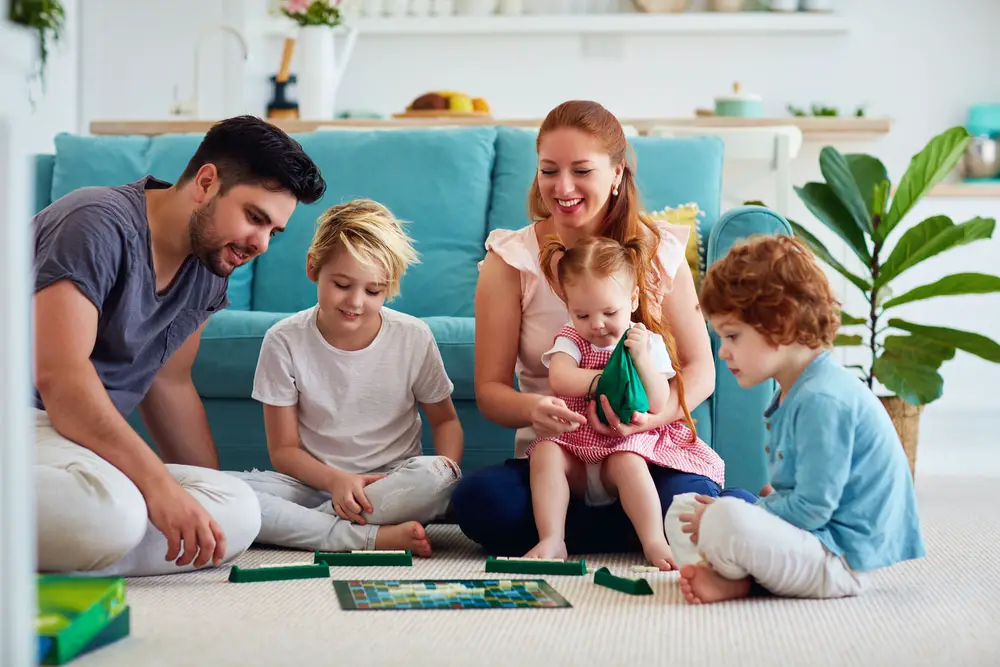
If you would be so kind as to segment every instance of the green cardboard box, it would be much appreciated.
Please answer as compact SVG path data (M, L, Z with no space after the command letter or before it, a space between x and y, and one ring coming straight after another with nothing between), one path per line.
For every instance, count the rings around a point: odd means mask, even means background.
M48 648L42 662L51 665L61 665L73 659L88 647L94 639L126 609L124 578L101 578L64 575L42 575L37 578L38 602L38 614L36 620L36 632L40 640L47 640Z

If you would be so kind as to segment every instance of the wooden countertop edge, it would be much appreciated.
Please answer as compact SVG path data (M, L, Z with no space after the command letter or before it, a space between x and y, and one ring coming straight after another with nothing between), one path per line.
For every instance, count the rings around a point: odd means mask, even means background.
M640 134L645 134L655 125L676 125L710 127L764 127L796 124L808 138L875 138L890 132L892 121L888 118L847 118L823 117L754 118L710 117L687 117L683 118L622 118L621 122L636 128ZM453 118L340 119L327 121L306 121L294 119L271 119L272 123L290 133L310 132L319 128L354 127L416 127L468 125L504 125L520 127L536 127L541 124L541 119L505 119L457 117ZM216 120L180 120L146 121L104 120L90 122L90 133L97 135L118 135L129 134L149 136L170 133L202 133L208 130Z
M1000 198L1000 178L993 182L955 182L938 184L928 193L927 197L944 198Z

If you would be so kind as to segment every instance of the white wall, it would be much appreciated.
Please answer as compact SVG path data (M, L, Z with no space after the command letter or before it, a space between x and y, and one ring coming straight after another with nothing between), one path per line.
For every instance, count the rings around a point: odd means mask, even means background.
M30 95L35 102L28 119L28 132L27 147L30 152L51 152L53 148L53 137L60 132L78 132L83 129L80 123L80 91L79 68L81 49L80 0L63 0L66 16L65 31L58 43L49 45L49 57L45 73L44 88L40 80L30 85L30 90L9 91L9 94Z
M994 38L1000 21L1000 1L963 0L914 3L910 0L840 0L853 28L848 34L814 35L714 36L653 35L624 36L619 56L585 56L579 36L361 36L338 95L338 109L375 111L385 115L402 110L415 96L433 89L459 89L488 98L497 117L538 118L566 98L598 99L619 116L687 117L739 80L747 91L763 95L767 115L784 116L787 103L805 107L816 100L848 111L864 103L870 115L892 117L892 133L875 141L838 145L843 152L864 151L880 156L896 183L913 155L933 135L951 125L962 124L969 104L1000 100L996 63L1000 58L1000 43ZM177 86L181 98L190 97L195 44L203 27L225 20L244 27L253 56L245 66L236 58L232 40L218 31L205 42L201 94L211 117L247 112L263 115L271 90L267 78L278 69L283 39L254 32L268 0L174 0L170 3L137 3L126 0L87 0L84 18L79 110L84 125L95 119L166 119ZM905 314L922 323L969 328L1000 339L1000 296L984 296L917 303ZM995 407L993 387L1000 386L1000 368L961 354L945 368L946 394L934 409ZM901 278L897 289L928 282L957 269L996 271L988 257L1000 248L1000 241L988 241L951 253ZM954 214L956 221L977 215L1000 217L1000 200L959 201L936 199L926 201L905 224L910 225L932 213ZM794 166L794 184L820 178L816 160L822 144L807 143ZM742 172L737 198L772 199L772 184L764 176L746 181ZM794 198L790 216L811 228L834 248L841 249ZM849 308L857 311L857 295L843 291ZM244 101L232 97L242 82Z

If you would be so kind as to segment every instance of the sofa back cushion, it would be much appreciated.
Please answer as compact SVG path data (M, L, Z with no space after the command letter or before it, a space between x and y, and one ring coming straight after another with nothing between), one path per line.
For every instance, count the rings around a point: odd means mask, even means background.
M715 137L669 138L647 137L628 137L635 152L635 165L637 169L637 183L643 208L648 212L695 202L705 214L699 223L705 235L719 217L723 158L723 143ZM537 168L536 130L527 128L498 127L493 193L490 204L488 231L499 228L513 229L522 227L530 222L527 209L527 196Z
M173 184L178 179L203 138L202 134L161 135L156 137L134 136L80 136L63 133L56 136L54 165L52 172L50 202L79 188L90 186L114 186L136 181L148 174ZM248 310L251 306L251 285L253 278L253 267L252 263L236 269L230 277L228 292L232 310Z
M405 225L420 255L420 263L409 268L403 279L400 296L387 305L415 316L471 316L477 273L477 262L482 259L494 158L495 128L488 127L350 131L320 131L294 136L318 165L327 183L326 195L313 205L297 207L285 233L276 237L267 253L257 259L253 291L253 310L284 312L296 311L316 304L316 287L306 276L305 261L317 219L326 208L356 198L370 198L385 204Z

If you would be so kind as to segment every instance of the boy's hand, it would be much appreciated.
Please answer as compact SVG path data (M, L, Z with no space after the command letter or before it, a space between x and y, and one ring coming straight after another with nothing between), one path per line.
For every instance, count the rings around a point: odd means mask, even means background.
M373 508L364 493L364 487L384 477L384 474L343 474L338 476L329 490L333 509L340 518L359 524L364 525L365 521L361 512L373 513Z
M630 353L633 359L637 363L644 359L648 356L649 348L649 333L645 326L641 323L634 323L628 330L624 344Z
M762 498L774 493L774 487L769 483L762 487L759 494L759 496Z
M678 518L682 523L682 532L691 534L691 541L696 544L698 543L700 523L705 510L709 505L715 502L715 498L703 495L696 496L697 503L693 512L691 513L680 514Z

